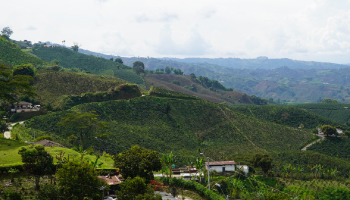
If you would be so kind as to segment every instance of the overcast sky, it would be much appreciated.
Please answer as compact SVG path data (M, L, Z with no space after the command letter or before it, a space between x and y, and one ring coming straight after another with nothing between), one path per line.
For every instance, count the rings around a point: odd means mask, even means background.
M69 47L75 42L80 44L81 48L97 52L122 56L179 57L228 57L251 58L259 56L267 56L271 58L286 58L341 63L350 63L350 0L175 0L55 0L9 0L1 3L2 7L0 14L0 28L8 26L15 32L10 38L17 40L29 40L33 42L48 41L61 44L64 39Z

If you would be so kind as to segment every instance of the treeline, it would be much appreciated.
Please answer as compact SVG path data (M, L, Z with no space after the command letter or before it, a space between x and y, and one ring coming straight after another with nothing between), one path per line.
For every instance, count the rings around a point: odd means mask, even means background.
M71 69L73 68L77 68L83 71L96 74L103 75L108 75L115 76L119 78L123 79L132 83L141 84L143 83L143 80L136 74L132 72L131 68L123 64L118 60L114 61L100 57L98 57L91 55L86 55L66 48L60 47L40 47L32 50L35 55L48 62L50 62L53 60L57 60L60 66Z
M169 74L182 75L185 73L180 69L175 69L172 67L168 66L164 68L160 68L160 69L158 68L154 70L148 70L146 69L145 71L150 73L153 74L153 73L156 74Z

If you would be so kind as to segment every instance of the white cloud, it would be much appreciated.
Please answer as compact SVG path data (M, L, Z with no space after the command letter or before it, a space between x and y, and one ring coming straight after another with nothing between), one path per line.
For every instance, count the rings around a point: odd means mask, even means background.
M3 9L0 13L0 28L10 26L14 32L11 38L19 40L27 39L33 42L42 41L50 41L56 43L66 40L66 45L73 45L73 41L82 44L82 48L98 52L124 56L150 56L154 57L171 56L186 57L190 56L211 57L239 56L246 57L253 57L264 55L277 58L286 57L294 59L314 60L343 63L350 63L350 4L349 0L286 0L282 1L270 0L212 0L208 1L194 0L163 1L159 0L97 0L75 1L66 0L56 1L35 0L31 1L19 0L5 1L2 5L7 8L16 7L16 9ZM39 11L28 14L28 10L34 10Z

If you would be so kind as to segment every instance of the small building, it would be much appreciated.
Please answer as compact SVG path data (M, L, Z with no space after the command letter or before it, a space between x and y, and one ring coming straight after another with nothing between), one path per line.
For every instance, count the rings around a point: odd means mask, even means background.
M21 101L19 102L14 103L12 109L11 107L11 112L15 112L18 113L22 112L39 111L40 109L40 105L34 105L33 107L33 104L29 102Z
M217 161L213 162L209 162L209 171L214 171L214 170L220 173L227 172L234 172L235 170L235 165L236 165L235 161ZM206 167L207 169L208 167L208 162L205 163Z
M111 173L105 176L98 176L98 178L106 182L110 187L110 188L108 196L111 195L115 195L115 191L119 190L120 189L119 184L123 182L124 180L121 174L118 173L120 172L113 172L115 173Z

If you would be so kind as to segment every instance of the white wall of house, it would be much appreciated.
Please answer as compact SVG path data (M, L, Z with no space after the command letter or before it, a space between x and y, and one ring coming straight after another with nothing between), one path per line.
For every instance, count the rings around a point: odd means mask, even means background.
M223 172L223 168L225 172L229 171L230 172L234 172L235 170L235 165L223 165L221 166L210 166L209 172L210 171L214 171L214 170L218 172Z

